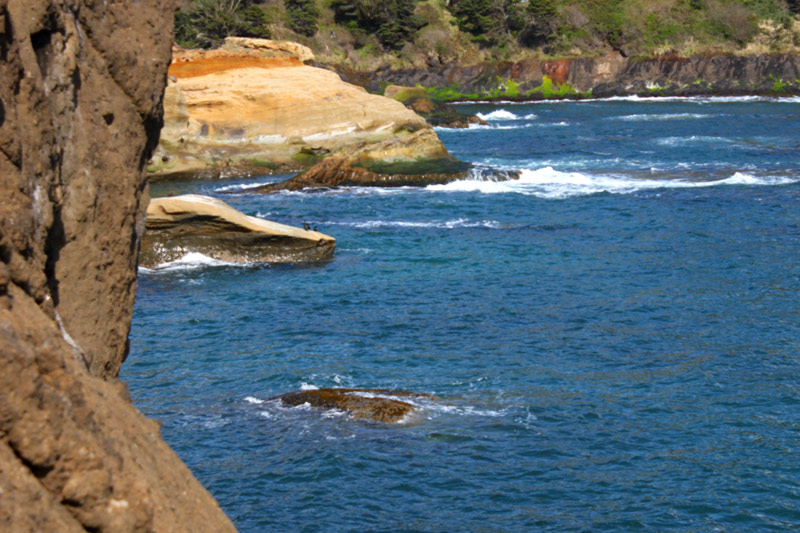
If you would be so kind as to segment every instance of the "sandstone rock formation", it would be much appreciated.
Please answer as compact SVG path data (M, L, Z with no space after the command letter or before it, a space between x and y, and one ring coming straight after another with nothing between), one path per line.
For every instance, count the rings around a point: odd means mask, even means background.
M136 259L146 204L144 165L157 142L161 121L161 101L171 49L172 2L91 2L79 0L0 0L0 206L0 528L9 531L233 531L233 527L213 499L159 436L159 424L144 417L132 405L125 386L115 379L127 352L127 340L136 285Z
M519 172L487 168L479 169L468 163L458 161L443 150L439 151L434 150L424 153L424 157L416 158L418 147L430 144L425 139L426 135L438 140L432 131L425 129L417 132L408 138L391 139L339 155L332 155L301 174L282 182L249 188L242 192L270 193L283 190L299 190L312 188L333 188L341 186L367 186L380 187L425 186L433 184L442 184L464 179L478 179L501 181L519 178Z
M146 267L153 267L165 262L172 261L190 252L197 252L221 261L243 263L302 262L331 258L335 247L335 239L316 231L308 231L249 216L214 198L197 195L185 195L173 197L153 199L148 206L146 226L139 263Z
M307 390L289 393L273 398L289 406L298 406L307 404L314 408L329 410L335 409L346 412L355 418L368 419L381 422L394 423L409 420L411 416L417 413L418 409L412 404L396 398L435 398L429 395L398 390L376 389L358 389L328 388L324 389Z
M429 128L424 120L397 101L368 93L361 88L342 82L336 73L302 64L311 54L300 48L293 52L288 45L276 48L270 41L228 38L222 49L210 51L177 51L170 70L172 79L165 98L165 125L159 148L149 169L153 177L168 175L210 176L241 175L278 169L301 169L309 167L327 155L391 139L410 139L414 133ZM426 144L417 147L418 158L430 151L446 152L434 134L424 138Z

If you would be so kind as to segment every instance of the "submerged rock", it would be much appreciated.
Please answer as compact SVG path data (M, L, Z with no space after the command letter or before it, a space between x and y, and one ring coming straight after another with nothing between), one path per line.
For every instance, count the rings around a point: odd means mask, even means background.
M307 171L283 182L250 188L242 192L270 193L283 190L296 190L345 186L367 186L382 187L423 186L448 183L466 179L479 179L502 181L519 178L519 172L486 168L476 168L472 165L455 159L444 150L438 151L434 148L424 153L426 157L418 157L417 146L428 145L431 139L439 140L432 131L424 130L416 133L411 139L395 139L364 147L348 154L330 156Z
M406 420L418 410L413 404L397 399L405 397L412 398L435 398L430 395L398 390L376 389L360 389L326 388L321 389L301 391L288 393L271 399L280 401L287 406L297 406L308 404L312 407L327 410L334 409L345 411L355 418L368 419L382 422L393 423Z
M406 87L394 85L389 85L384 92L385 96L399 101L426 119L431 126L450 128L468 128L470 124L486 125L486 121L475 115L470 115L458 112L453 106L444 103L431 97L424 87Z
M140 266L153 267L162 263L175 260L191 252L201 253L218 260L237 263L269 263L314 261L331 258L335 247L335 239L321 233L288 226L246 215L217 199L198 195L185 195L173 197L153 199L148 206L145 232L140 257Z

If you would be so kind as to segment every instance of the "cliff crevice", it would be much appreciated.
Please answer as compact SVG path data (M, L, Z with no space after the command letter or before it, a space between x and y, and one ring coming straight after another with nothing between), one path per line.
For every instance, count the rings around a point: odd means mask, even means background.
M147 201L144 166L157 142L162 120L162 100L170 58L172 5L152 0L133 3L83 0L0 0L0 185L0 358L0 523L10 531L233 531L233 526L210 495L161 439L158 425L134 409L125 386L115 379L125 357L136 286L136 263Z

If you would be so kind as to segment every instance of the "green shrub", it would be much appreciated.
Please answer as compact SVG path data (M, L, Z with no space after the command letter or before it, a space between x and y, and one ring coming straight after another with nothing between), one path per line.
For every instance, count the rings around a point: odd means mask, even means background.
M407 42L411 41L416 31L427 23L415 14L416 0L333 0L331 7L334 11L335 21L346 26L358 41L360 33L363 37L370 35L375 35L384 47L393 50L399 50Z
M242 0L193 0L190 5L177 11L175 17L175 41L184 48L211 48L219 46L227 36L235 36L269 38L270 32L267 26L269 21L264 10L250 1Z
M284 4L286 11L288 28L297 33L303 35L310 37L316 33L318 28L319 10L314 0L284 0Z

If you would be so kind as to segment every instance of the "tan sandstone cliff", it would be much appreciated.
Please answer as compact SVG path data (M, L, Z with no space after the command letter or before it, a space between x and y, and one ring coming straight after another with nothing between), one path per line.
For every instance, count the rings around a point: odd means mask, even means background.
M149 167L152 176L187 175L229 176L283 169L305 169L328 155L345 152L390 139L407 139L420 130L429 130L431 135L414 137L413 159L439 158L447 156L446 150L424 119L395 100L367 93L365 89L343 82L336 73L302 64L312 57L311 51L299 44L229 37L222 48L210 51L177 50L170 69L170 82L165 95L165 125L158 150Z
M173 3L150 0L134 2L95 2L87 0L0 0L0 249L0 528L6 531L233 531L233 526L210 495L161 439L158 424L140 414L132 405L125 386L115 379L125 357L136 284L136 261L146 203L144 168L161 126L161 103L170 56Z

